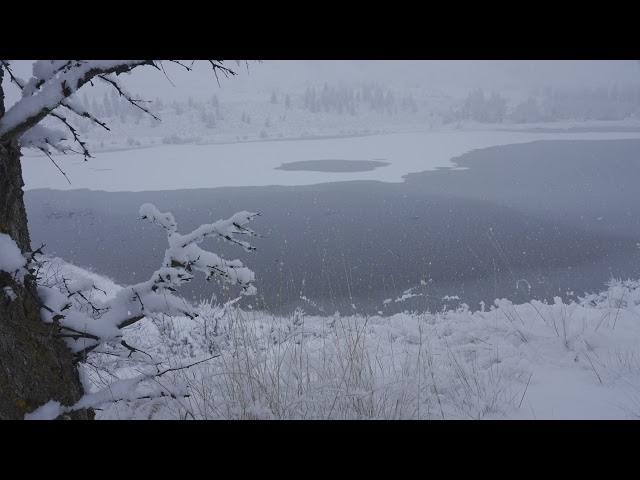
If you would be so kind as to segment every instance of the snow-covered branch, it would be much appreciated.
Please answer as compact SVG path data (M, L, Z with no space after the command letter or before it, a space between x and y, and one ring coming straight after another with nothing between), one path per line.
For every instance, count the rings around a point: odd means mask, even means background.
M76 91L95 77L99 75L126 73L139 66L153 64L153 60L78 60L62 62L55 61L42 61L34 63L34 77L21 86L24 96L5 112L4 116L0 120L0 143L4 143L12 139L18 139L31 128L36 125ZM3 60L3 68L8 69L8 65Z
M66 413L87 408L94 408L106 403L122 401L131 401L145 399L152 399L164 397L176 398L189 396L186 385L170 385L164 386L156 383L152 388L147 387L146 391L140 393L139 386L145 382L159 376L159 374L142 374L131 378L115 381L105 388L97 392L84 395L74 406L66 407L53 400L24 416L24 420L53 420Z
M172 213L162 213L153 205L148 203L141 206L140 213L142 219L147 219L166 228L168 233L169 249L166 250L163 269L156 271L157 279L152 279L157 287L162 284L164 288L175 288L181 283L190 279L176 276L172 269L179 268L189 272L195 269L204 273L208 281L216 274L233 285L238 284L242 287L244 295L250 295L255 293L254 280L254 273L243 265L239 260L225 260L213 253L201 249L197 244L209 237L217 237L240 246L246 251L252 251L256 249L247 242L238 240L233 236L240 234L244 235L259 236L255 232L243 226L260 214L243 211L234 214L231 218L200 226L189 234L181 235L177 232L177 225Z
M49 156L51 152L50 146L61 152L74 151L70 147L61 145L61 140L71 140L80 147L80 151L86 159L91 157L89 149L67 117L60 112L61 107L109 131L108 126L73 100L72 95L87 82L93 85L93 79L98 79L112 87L132 105L155 119L160 120L144 104L150 101L136 98L128 92L117 78L119 74L129 72L135 68L147 65L162 69L162 60L39 60L33 63L32 76L28 81L23 80L15 75L8 60L0 60L0 71L9 75L9 80L20 89L22 98L0 116L0 144L8 143L11 139L18 140L21 147L39 149ZM71 135L71 139L59 131L53 134L42 129L34 130L43 119L50 115L62 123ZM236 75L234 71L222 65L223 60L208 60L217 79L217 71L222 72L225 76ZM194 61L187 65L177 60L167 60L190 71ZM52 141L54 137L59 141Z
M72 61L41 60L34 63L33 70L34 76L27 82L15 76L13 72L6 61L0 62L0 70L5 70L9 73L11 82L17 85L21 92L23 98L33 94L36 90L42 86L48 73L54 74L68 68L72 65ZM67 138L60 131L48 129L41 125L35 125L21 136L19 140L20 145L27 148L38 148L51 159L49 145L61 153L74 150L60 143ZM109 130L105 123L100 121L68 97L59 104L80 117L85 118L102 127ZM49 114L64 124L72 135L73 141L81 147L85 160L91 156L85 142L79 137L75 128L59 113L53 110ZM52 160L58 169L64 174L57 164ZM62 62L61 66L57 65Z
M58 337L63 338L74 353L78 361L85 361L88 354L108 343L125 348L128 356L137 353L135 348L122 343L122 329L135 323L145 317L162 319L163 315L196 317L196 313L187 302L176 294L180 286L194 278L191 272L195 270L203 272L208 281L215 276L232 285L240 285L243 296L255 294L254 273L239 260L225 260L214 253L202 249L197 245L209 237L216 237L243 247L247 251L256 250L247 242L237 240L234 236L240 234L258 236L255 232L243 226L259 214L242 211L229 218L201 226L189 234L182 235L177 232L177 223L171 213L162 213L153 204L144 204L140 209L141 218L151 220L167 229L169 247L166 251L162 266L152 274L149 280L122 288L114 297L104 300L96 299L92 292L96 288L90 279L69 284L64 278L39 286L39 293L44 305L42 316L45 322L55 323L58 327ZM57 288L51 288L54 283Z

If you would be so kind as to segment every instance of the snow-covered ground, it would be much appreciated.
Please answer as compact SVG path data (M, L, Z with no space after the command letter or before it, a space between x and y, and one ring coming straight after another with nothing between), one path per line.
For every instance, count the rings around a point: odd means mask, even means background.
M483 311L472 311L465 305L435 313L404 313L391 316L310 316L300 310L286 319L267 313L201 303L198 318L175 317L160 321L144 320L124 330L127 343L161 360L161 369L177 369L152 380L152 387L172 392L185 388L189 396L172 399L168 396L147 400L108 401L97 414L100 419L228 419L233 418L306 419L635 419L640 418L640 282L613 281L602 293L568 303L557 297L552 305L535 301L517 306L503 299ZM140 374L125 361L97 355L85 369L91 390L97 390L112 381ZM54 258L48 268L73 280L88 276L104 298L115 295L120 287L107 279Z
M640 138L640 132L536 133L501 131L483 131L446 129L440 131L382 134L355 137L308 140L291 140L199 145L165 145L133 149L101 152L85 163L80 155L56 155L55 160L70 179L71 185L45 156L25 156L22 163L26 189L47 188L63 190L80 189L111 191L137 191L209 188L228 186L305 185L329 182L360 180L374 180L388 182L403 182L403 175L440 168L455 168L455 158L474 149L544 140L603 140ZM312 160L337 160L381 160L390 164L371 171L345 173L341 172L290 171L276 169L283 163Z

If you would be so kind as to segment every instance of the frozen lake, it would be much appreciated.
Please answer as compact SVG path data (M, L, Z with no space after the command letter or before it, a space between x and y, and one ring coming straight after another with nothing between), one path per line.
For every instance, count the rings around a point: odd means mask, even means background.
M243 209L263 214L251 226L266 237L253 239L258 251L251 254L211 241L209 248L229 258L239 258L256 271L259 296L248 303L273 310L290 309L299 304L312 314L318 311L299 297L306 296L326 312L381 311L440 309L446 295L460 298L444 300L450 307L464 301L474 308L503 296L517 303L533 298L552 300L553 296L581 295L586 291L601 290L610 276L640 278L640 203L637 196L640 177L640 139L607 140L606 133L594 140L571 139L523 143L531 134L521 134L523 140L513 145L475 147L442 137L439 152L432 152L429 142L423 139L394 150L384 136L345 139L340 153L339 141L273 142L251 145L210 146L234 153L233 147L263 155L254 170L247 170L247 160L229 163L221 177L242 179L243 167L247 186L119 192L101 162L83 171L93 189L104 174L104 191L35 189L43 184L56 189L57 173L42 179L25 167L27 205L33 245L48 244L44 251L111 277L121 283L143 281L160 265L167 240L161 228L137 219L139 205L149 202L174 213L181 233ZM369 171L275 171L283 163L299 161L318 167L318 159L349 159L343 150L354 147L352 159L389 162ZM155 160L178 158L204 146L166 146ZM189 296L210 298L212 286L202 280L190 286ZM413 291L424 295L401 302L393 301L422 280L427 284ZM180 187L187 179L167 171L163 180ZM139 150L99 155L132 157ZM268 184L283 177L294 184L273 186ZM133 174L120 182L123 190L135 181ZM195 180L195 186L207 182L206 169ZM138 185L148 189L148 180L140 176ZM461 151L459 157L446 157L446 151ZM210 183L221 183L213 169ZM492 143L477 136L474 144ZM118 171L123 159L111 165ZM152 174L160 179L162 167Z
M137 149L93 152L95 157L86 162L81 155L57 155L56 161L69 177L71 185L44 156L24 156L22 164L26 190L41 188L64 190L84 189L117 192L131 192L245 186L296 186L360 180L372 180L393 183L402 183L408 174L445 168L457 168L454 159L473 150L502 145L510 145L542 140L589 140L640 139L640 132L562 132L460 131L459 130L385 134L344 138L251 142L227 144L165 145ZM342 168L311 171L308 167L327 159L343 161L338 163ZM362 166L361 161L384 161L387 165L376 168L344 168L346 164ZM308 168L292 170L281 165L301 163Z

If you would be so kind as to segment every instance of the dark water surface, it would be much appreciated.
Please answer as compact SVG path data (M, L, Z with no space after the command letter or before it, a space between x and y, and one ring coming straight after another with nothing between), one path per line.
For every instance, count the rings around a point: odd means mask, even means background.
M284 163L275 169L277 170L296 171L338 172L357 172L372 171L380 167L388 166L389 163L378 160L352 160L330 159L324 160L313 160L293 162Z
M244 209L262 213L250 226L267 238L252 239L258 251L249 253L212 239L201 245L228 258L239 258L256 273L259 296L247 300L255 307L280 311L302 306L311 314L319 310L299 298L305 295L327 313L440 309L445 295L461 297L444 303L452 307L463 301L475 309L482 300L489 306L496 297L522 302L532 298L544 299L601 290L609 277L640 279L640 140L611 141L544 141L476 150L455 160L467 170L443 169L408 175L402 184L362 181L291 187L234 187L154 192L118 192L32 190L25 193L33 245L48 244L44 251L111 277L119 283L143 282L160 266L167 243L163 229L138 218L139 205L148 202L175 215L181 234ZM184 290L188 298L210 298L213 290L223 299L218 286L199 280ZM404 290L420 284L421 279L427 284L412 291L423 295L401 302L383 300L400 298Z

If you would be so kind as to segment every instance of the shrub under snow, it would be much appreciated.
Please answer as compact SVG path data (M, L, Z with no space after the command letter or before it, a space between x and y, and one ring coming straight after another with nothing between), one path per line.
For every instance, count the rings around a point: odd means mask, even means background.
M232 302L222 306L204 302L197 307L198 317L149 317L123 330L123 339L136 350L134 356L154 358L155 366L137 366L128 358L105 351L95 354L84 368L85 380L94 397L88 396L92 404L100 404L99 419L462 419L555 418L568 409L581 418L637 418L640 414L640 281L612 281L607 290L568 304L557 298L552 304L536 301L517 306L502 298L488 311L470 311L465 304L454 310L431 313L402 313L390 317L334 316L313 316L299 310L289 317L277 317L265 312L245 311ZM574 406L557 403L562 395L577 402ZM560 379L568 391L560 392L551 378Z

